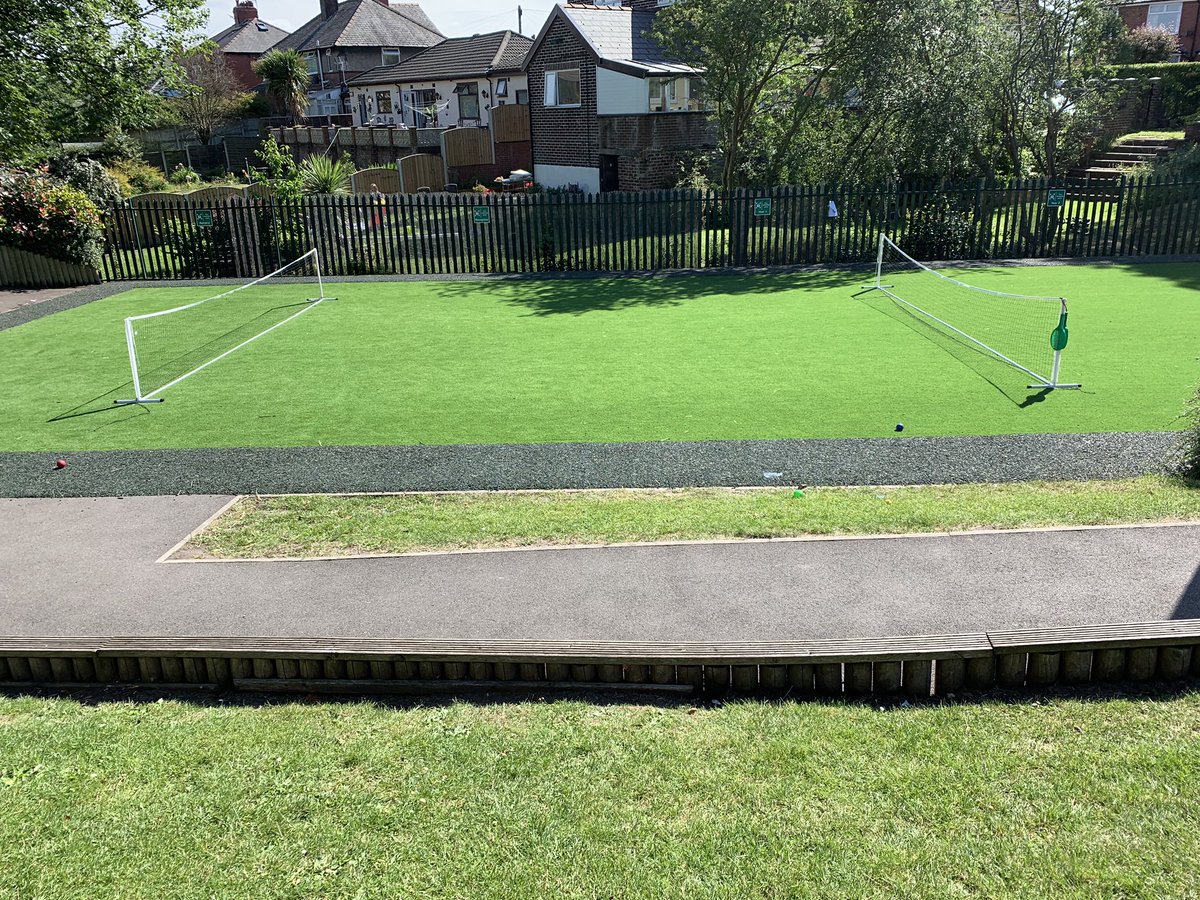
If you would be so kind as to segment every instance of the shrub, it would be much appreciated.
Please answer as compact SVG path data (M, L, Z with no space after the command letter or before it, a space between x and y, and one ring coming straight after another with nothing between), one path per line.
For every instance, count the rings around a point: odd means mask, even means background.
M120 186L123 196L127 197L146 193L169 191L170 184L161 170L138 159L124 159L111 164L108 171Z
M1181 464L1182 473L1187 477L1200 480L1200 387L1190 404L1187 413L1189 420L1189 425L1184 433Z
M181 162L171 172L169 178L170 183L177 186L196 186L202 183L202 178L196 171Z
M141 160L143 151L143 146L136 138L121 131L115 131L108 135L102 145L100 152L100 158L111 163L123 160Z
M278 143L273 136L269 136L256 154L263 166L262 180L269 184L274 195L282 200L294 200L303 195L304 189L302 174L288 147Z
M950 260L971 258L973 249L973 221L970 213L956 209L951 203L949 197L942 195L932 199L921 207L908 211L904 236L904 250L915 258L925 260Z
M100 268L103 238L100 210L85 192L67 184L53 180L45 175L20 173L0 176L0 243L53 258Z
M188 219L174 215L164 222L160 233L162 241L174 253L181 277L206 278L221 278L236 277L241 274L237 264L238 251L235 245L235 235L229 218L222 210L214 210L212 228L195 228Z
M50 175L84 192L99 208L104 209L119 203L123 196L121 186L118 182L98 161L78 156L64 155L51 160L49 164Z
M300 166L300 171L304 194L311 195L345 194L349 192L352 178L356 169L352 160L345 156L336 161L322 155L312 157Z
M1166 63L1180 48L1177 34L1165 28L1159 27L1140 26L1122 34L1116 43L1114 56L1116 62L1128 64L1153 63Z

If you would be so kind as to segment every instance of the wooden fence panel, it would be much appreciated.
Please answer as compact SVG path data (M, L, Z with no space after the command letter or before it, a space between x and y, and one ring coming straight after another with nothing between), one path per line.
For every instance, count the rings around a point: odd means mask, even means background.
M401 192L415 195L421 187L432 191L441 190L445 183L445 170L442 158L432 154L416 154L403 158L398 162L401 182Z
M494 107L490 112L492 133L495 143L507 143L529 141L531 137L529 109L527 104Z
M494 153L489 129L485 127L479 128L472 127L446 130L442 134L442 156L446 167L452 168L472 166L488 165L494 163Z
M0 246L0 288L20 288L33 289L74 287L99 283L101 279L101 273L86 266L50 258L12 247Z
M376 190L387 195L400 193L402 189L400 174L395 167L378 167L358 171L352 177L352 188L355 193L364 194L372 193Z

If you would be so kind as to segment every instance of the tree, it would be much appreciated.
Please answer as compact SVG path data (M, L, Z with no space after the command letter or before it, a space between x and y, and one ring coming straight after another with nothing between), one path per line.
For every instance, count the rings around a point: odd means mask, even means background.
M813 114L825 107L817 89L846 53L846 43L838 39L839 23L845 22L845 0L821 3L814 0L681 0L658 13L652 34L675 60L703 69L706 94L715 100L722 164L721 183L726 189L746 182L748 149L753 143L770 157L795 138ZM775 130L775 140L766 146L763 138ZM766 163L766 167L779 169L778 160Z
M200 141L207 144L216 132L237 117L239 110L246 104L247 96L241 89L240 83L228 64L210 42L188 54L181 63L187 81L175 103L181 122L192 130Z
M277 114L290 116L296 123L303 119L308 103L307 95L310 79L306 61L297 51L291 50L284 51L272 50L262 57L255 65L255 71L266 83L268 95Z
M1167 62L1180 51L1178 34L1164 27L1141 26L1123 34L1116 44L1112 62L1119 64L1130 64Z
M19 160L37 155L52 142L84 137L101 137L113 130L152 126L161 109L161 99L149 91L156 83L179 84L179 72L175 60L196 38L196 30L203 22L203 0L0 0L0 159Z

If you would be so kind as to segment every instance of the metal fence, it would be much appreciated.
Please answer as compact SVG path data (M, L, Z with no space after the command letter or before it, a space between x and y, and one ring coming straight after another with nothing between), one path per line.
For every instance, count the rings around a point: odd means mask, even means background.
M1200 253L1200 182L1146 177L1052 185L1043 180L961 185L817 186L719 192L673 190L603 194L463 194L319 196L293 201L247 198L212 201L164 199L108 211L104 274L109 280L259 277L316 246L331 275L517 273L560 271L617 272L738 267L759 267L868 262L874 259L878 231L886 231L913 255L926 259L1077 258L1154 257Z

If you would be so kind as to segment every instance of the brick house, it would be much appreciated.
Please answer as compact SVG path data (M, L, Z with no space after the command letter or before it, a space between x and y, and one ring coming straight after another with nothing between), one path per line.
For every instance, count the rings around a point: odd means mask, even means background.
M297 50L307 59L311 77L309 116L345 115L352 113L349 82L365 72L380 66L394 66L443 41L444 37L417 3L390 3L386 0L321 0L321 13L276 45L279 50Z
M655 189L673 184L690 153L716 147L715 127L705 111L699 70L666 59L663 48L646 36L658 9L672 0L596 0L555 7L535 40L525 63L529 82L535 180L548 187L577 186L585 192Z
M234 24L211 38L220 53L243 86L249 90L261 84L262 79L258 77L253 68L255 62L288 36L288 32L260 19L254 0L239 0L233 9Z
M1132 29L1144 26L1162 27L1178 35L1180 47L1179 59L1187 61L1200 61L1200 0L1128 0L1119 4L1119 13L1127 28Z
M523 69L524 58L532 44L531 39L511 31L500 31L470 37L448 39L395 66L380 66L350 81L356 125L404 125L409 127L484 126L489 124L492 107L528 103L527 79ZM430 109L438 109L434 117L427 114Z

